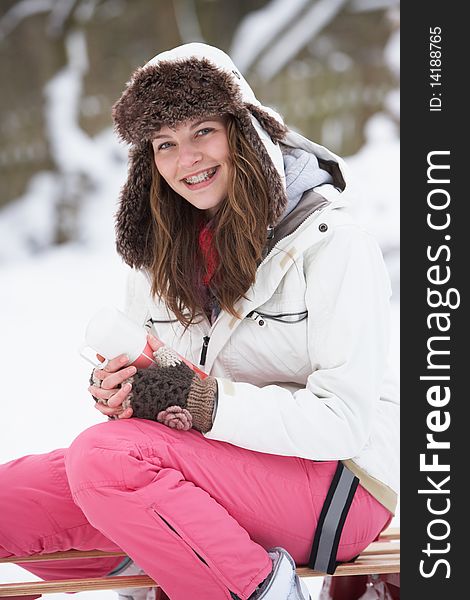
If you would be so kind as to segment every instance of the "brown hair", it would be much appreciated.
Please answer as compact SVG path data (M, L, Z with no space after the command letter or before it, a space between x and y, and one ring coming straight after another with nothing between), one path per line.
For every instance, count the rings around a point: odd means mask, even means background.
M227 134L231 160L227 198L221 204L214 219L213 230L213 242L219 258L218 265L210 283L211 289L221 308L239 318L233 304L243 296L255 280L256 272L266 241L270 198L267 183L257 155L240 130L234 117L227 115ZM204 261L199 247L198 236L203 217L200 211L171 189L159 173L153 161L150 200L152 216L153 259L150 271L152 283L152 294L162 299L183 325L189 326L204 309L205 296L202 282L205 274Z

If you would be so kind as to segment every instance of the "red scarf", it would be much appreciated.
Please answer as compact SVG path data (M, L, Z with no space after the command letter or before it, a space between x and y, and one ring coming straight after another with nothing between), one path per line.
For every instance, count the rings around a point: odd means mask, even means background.
M219 257L213 242L214 233L210 222L202 225L199 234L199 246L204 259L206 273L203 278L203 283L206 287L209 286L211 280L219 263Z

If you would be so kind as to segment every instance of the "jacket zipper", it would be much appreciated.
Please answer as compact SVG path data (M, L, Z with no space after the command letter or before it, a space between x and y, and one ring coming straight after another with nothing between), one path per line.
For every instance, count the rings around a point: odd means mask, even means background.
M245 318L250 318L256 322L261 326L265 326L264 319L272 320L289 324L297 323L302 321L306 319L308 315L308 311L304 311L296 313L288 313L272 314L260 313L256 311L251 311ZM298 317L294 319L284 318L287 317Z
M210 339L210 336L204 336L199 365L201 366L205 366L208 347ZM150 323L152 324L157 323L170 323L177 322L177 319L173 320L157 320L151 318L147 320L147 324Z
M201 352L200 360L199 364L201 365L199 366L205 366L208 347L210 339L210 336L204 336L203 339L203 344Z
M147 320L147 324L150 323L151 323L151 325L158 323L174 323L178 321L178 319L169 319L161 320L150 318Z

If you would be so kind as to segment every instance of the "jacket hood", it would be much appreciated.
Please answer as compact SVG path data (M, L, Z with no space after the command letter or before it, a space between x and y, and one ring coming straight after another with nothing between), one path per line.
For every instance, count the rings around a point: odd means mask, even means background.
M281 144L284 162L288 202L282 217L272 231L263 253L263 259L281 239L290 234L313 213L324 208L332 202L325 197L325 188L332 187L341 192L345 191L347 174L344 162L336 155L324 147L309 140L296 132L289 130ZM345 204L344 194L332 196L338 198L334 200L332 208L339 208Z
M304 137L304 136L294 130L288 129L282 143L283 152L288 153L297 150L303 150L314 156L320 168L327 171L333 179L332 183L336 188L342 192L346 189L349 176L347 166L343 159L325 147Z
M296 208L305 192L328 183L333 185L333 178L329 172L321 167L318 160L314 154L300 148L295 148L286 146L282 146L286 181L287 205L281 219L283 220Z
M261 105L248 84L229 57L221 50L205 44L191 43L157 55L142 67L136 70L121 97L113 107L113 117L116 130L121 139L130 144L128 177L121 191L119 207L116 216L117 250L128 265L138 268L146 267L151 263L152 251L148 244L151 223L150 202L151 173L153 157L151 141L162 125L174 126L192 119L229 114L235 118L239 127L258 156L268 184L271 199L269 220L272 225L276 224L284 213L287 202L282 154L279 144L285 137L287 130L280 115L270 108Z

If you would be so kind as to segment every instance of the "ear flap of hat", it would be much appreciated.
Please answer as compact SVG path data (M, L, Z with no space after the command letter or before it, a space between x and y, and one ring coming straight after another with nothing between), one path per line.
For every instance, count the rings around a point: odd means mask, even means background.
M284 180L278 168L283 171L282 156L281 151L277 147L279 140L283 139L287 130L285 126L277 121L262 109L250 104L246 106L250 113L246 110L241 114L237 115L242 129L250 145L254 150L259 158L262 170L265 175L270 193L270 203L269 224L276 225L284 212L287 204L287 199ZM262 129L276 147L272 150L276 150L279 155L276 160L268 153L267 146L261 139L261 133L256 129ZM257 124L252 121L253 116ZM280 162L280 165L276 165L275 162Z
M268 134L273 142L277 143L283 140L288 130L287 127L272 116L260 106L248 103L245 105L254 117L255 117L262 127Z
M152 177L152 168L153 154L149 143L146 142L132 147L129 154L128 178L121 191L119 208L116 214L116 247L119 254L128 265L135 268L141 268L151 266L153 254L151 239L151 219L150 196Z

